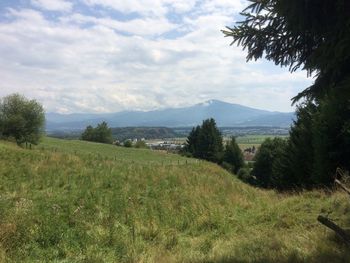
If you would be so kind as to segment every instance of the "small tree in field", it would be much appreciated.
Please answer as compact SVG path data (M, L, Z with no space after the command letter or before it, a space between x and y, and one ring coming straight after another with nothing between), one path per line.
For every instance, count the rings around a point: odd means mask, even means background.
M17 144L28 143L34 144L38 144L40 138L44 132L45 115L43 108L41 104L34 100L27 100L24 96L17 94L12 94L1 99L0 104L0 133L3 137L7 138L12 137L16 140Z

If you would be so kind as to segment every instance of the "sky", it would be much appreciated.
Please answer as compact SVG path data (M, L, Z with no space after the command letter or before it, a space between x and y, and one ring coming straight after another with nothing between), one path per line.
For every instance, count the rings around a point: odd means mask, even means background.
M47 112L69 113L78 112L116 112L126 110L149 110L187 106L213 99L239 104L261 109L286 112L293 110L290 99L311 84L313 80L302 70L292 74L286 68L281 68L265 60L246 63L246 52L240 47L230 45L231 39L225 38L221 31L226 26L233 26L240 19L239 13L250 3L246 0L80 0L73 1L62 0L0 0L0 97L14 93L18 93L41 102Z

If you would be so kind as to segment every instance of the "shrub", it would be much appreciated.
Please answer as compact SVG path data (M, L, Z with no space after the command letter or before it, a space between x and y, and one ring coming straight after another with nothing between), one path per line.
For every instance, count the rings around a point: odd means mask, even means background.
M253 183L254 180L251 174L251 169L247 167L242 167L244 168L240 168L237 174L238 178L243 181L249 183Z
M231 164L225 161L223 161L221 165L224 169L232 173L234 173L235 167Z
M129 148L133 146L132 143L132 141L131 140L127 140L123 143L124 147L128 147Z
M137 148L148 148L147 143L146 145L145 141L142 141L140 140L136 142L134 147Z

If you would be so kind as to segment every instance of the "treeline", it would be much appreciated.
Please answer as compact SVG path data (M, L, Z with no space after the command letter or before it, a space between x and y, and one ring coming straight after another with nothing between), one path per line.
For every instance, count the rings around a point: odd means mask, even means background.
M238 172L240 168L242 168L244 164L243 155L239 147L236 142L234 137L231 138L229 142L228 141L224 147L222 135L216 125L215 120L211 118L211 119L204 120L201 126L197 126L193 128L188 137L186 143L186 147L183 149L186 155L220 164L220 165L234 173Z
M118 146L123 146L128 148L132 147L137 148L148 148L144 140L139 140L135 143L134 143L130 140L125 140L122 144L118 141L113 142L112 128L108 127L107 123L103 121L95 127L91 126L92 125L87 126L83 133L81 135L81 140L89 141L94 142L110 144L113 143Z
M339 97L327 96L327 98L318 104L310 101L305 103L297 108L297 119L292 126L289 139L285 140L276 138L272 140L265 141L261 146L255 157L255 163L252 175L256 177L260 185L267 187L272 187L280 189L299 188L308 188L325 185L330 185L334 180L334 172L338 166L345 170L350 170L350 109L348 100Z

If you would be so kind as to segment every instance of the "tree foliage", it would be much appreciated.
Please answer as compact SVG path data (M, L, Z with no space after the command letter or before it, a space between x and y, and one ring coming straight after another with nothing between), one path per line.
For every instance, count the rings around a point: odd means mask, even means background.
M289 67L291 73L300 68L315 76L315 82L293 98L293 103L299 101L296 120L291 128L289 141L284 145L268 141L258 152L256 157L257 161L253 171L264 186L271 186L280 188L305 187L328 185L332 182L335 169L341 167L346 170L350 170L350 135L350 14L350 1L344 0L250 0L251 4L240 14L245 18L234 27L222 31L226 36L234 38L231 44L241 45L248 52L247 61L264 57L277 65Z
M225 148L224 154L223 161L231 165L234 173L237 174L240 168L242 168L244 165L244 161L243 154L241 150L236 142L235 137L232 137L231 140L226 143Z
M189 152L194 156L198 155L197 154L197 149L199 142L199 135L201 128L199 125L197 126L192 128L192 129L188 137L187 136L186 145L185 151Z
M0 102L0 135L6 138L13 137L19 145L20 144L25 143L38 144L40 138L44 132L45 116L44 110L41 104L34 100L27 100L24 96L17 94L13 94L3 98Z
M329 90L343 87L349 90L350 78L350 52L350 31L349 27L350 21L350 2L346 0L298 0L294 1L286 0L250 0L251 3L241 14L245 19L236 26L222 31L226 36L234 38L232 44L236 43L248 51L247 60L265 58L272 61L277 65L289 67L292 72L301 67L310 73L316 73L316 82L295 97L294 102L303 97L315 99L323 98Z
M350 170L350 163L349 159L350 153L350 101L346 99L345 95L342 100L339 96L327 96L318 106L311 102L306 102L297 108L297 118L291 129L289 138L283 146L269 142L265 142L259 150L256 156L256 161L253 172L262 186L269 187L275 187L279 189L302 188L310 188L315 186L330 185L334 179L334 172L338 166L345 170Z
M203 121L202 125L197 127L193 128L188 137L187 140L186 150L194 157L218 163L221 163L223 155L223 145L222 136L219 130L216 125L215 120L211 118Z
M278 183L278 188L303 187L307 188L314 184L312 177L314 165L313 130L313 117L318 109L315 104L309 101L302 104L297 107L296 115L296 119L291 127L289 139L287 144L286 151L280 155L275 167L278 171L280 180Z
M263 187L276 187L280 181L280 172L276 169L279 164L280 158L285 151L287 143L284 139L277 137L273 139L268 138L262 143L254 158L255 162L253 168L252 175L255 176L259 184Z
M350 170L350 103L349 96L342 93L341 95L337 94L328 95L325 99L320 102L318 109L313 118L312 143L314 152L313 173L312 179L319 184L329 184L334 180L333 176L337 166L345 170Z
M101 122L103 123L98 124L96 128L92 127L91 125L87 126L84 132L82 133L81 138L83 140L95 142L111 144L113 140L112 136L112 132L111 128L109 128L107 123L105 122Z
M222 159L223 149L223 142L221 133L217 127L215 120L212 118L203 121L200 131L198 135L198 143L196 149L196 157L210 161L220 163Z

